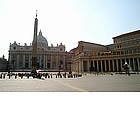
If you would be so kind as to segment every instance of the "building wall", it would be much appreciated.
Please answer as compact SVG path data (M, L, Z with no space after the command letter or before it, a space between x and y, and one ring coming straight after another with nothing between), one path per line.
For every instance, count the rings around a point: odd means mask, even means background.
M56 70L61 69L65 70L66 68L66 56L65 45L61 44L56 46L57 47L51 46L46 48L42 48L38 47L37 52L37 63L38 69L47 70ZM9 51L9 63L11 70L17 71L20 70L31 70L32 64L32 46L27 46L27 44L21 45L15 42L12 44L10 44Z
M72 61L72 67L73 71L80 72L92 72L90 71L99 72L122 72L123 70L123 66L125 63L126 62L128 63L130 67L130 71L140 71L140 31L137 31L133 32L121 35L113 38L114 43L106 46L98 44L88 42L84 42L82 41L78 43L78 47L73 50L73 57L71 61Z
M0 58L0 71L6 71L8 66L8 62L7 61L4 57L4 56Z

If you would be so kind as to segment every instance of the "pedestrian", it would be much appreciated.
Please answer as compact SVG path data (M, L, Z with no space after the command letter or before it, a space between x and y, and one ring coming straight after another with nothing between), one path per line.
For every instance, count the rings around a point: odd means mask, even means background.
M29 79L29 74L27 74L27 78Z
M66 71L64 74L64 78L66 78Z
M10 73L8 75L10 80Z
M0 74L0 79L2 79L2 74Z
M5 79L5 74L3 74L3 79Z
M21 75L21 79L23 79L23 72Z
M17 79L17 74L15 74L15 79Z
M45 78L47 78L47 73L45 73Z

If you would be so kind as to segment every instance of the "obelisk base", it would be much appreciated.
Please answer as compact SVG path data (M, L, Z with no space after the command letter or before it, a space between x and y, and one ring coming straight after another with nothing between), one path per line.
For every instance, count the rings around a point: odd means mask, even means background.
M32 69L31 73L36 75L37 73L37 57L32 57Z

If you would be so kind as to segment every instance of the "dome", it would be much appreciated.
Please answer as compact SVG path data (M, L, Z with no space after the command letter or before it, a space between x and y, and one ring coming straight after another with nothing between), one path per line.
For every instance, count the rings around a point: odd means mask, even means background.
M39 35L37 37L37 44L39 48L43 48L48 46L48 42L44 36L42 36L42 33L40 29Z

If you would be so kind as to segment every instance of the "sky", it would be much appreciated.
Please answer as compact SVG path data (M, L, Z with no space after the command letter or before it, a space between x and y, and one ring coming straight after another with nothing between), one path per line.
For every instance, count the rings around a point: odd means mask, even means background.
M84 41L96 43L104 45L108 45L113 43L112 37L118 36L118 35L140 29L140 10L139 6L140 4L140 0L34 0L0 0L0 35L1 40L0 51L0 58L4 54L7 59L8 57L8 52L10 43L14 43L14 41L23 45L26 43L29 45L33 39L34 21L36 13L36 10L38 10L38 34L41 29L43 35L47 40L49 45L53 44L55 46L62 42L66 46L66 50L68 51L78 46L78 41Z

